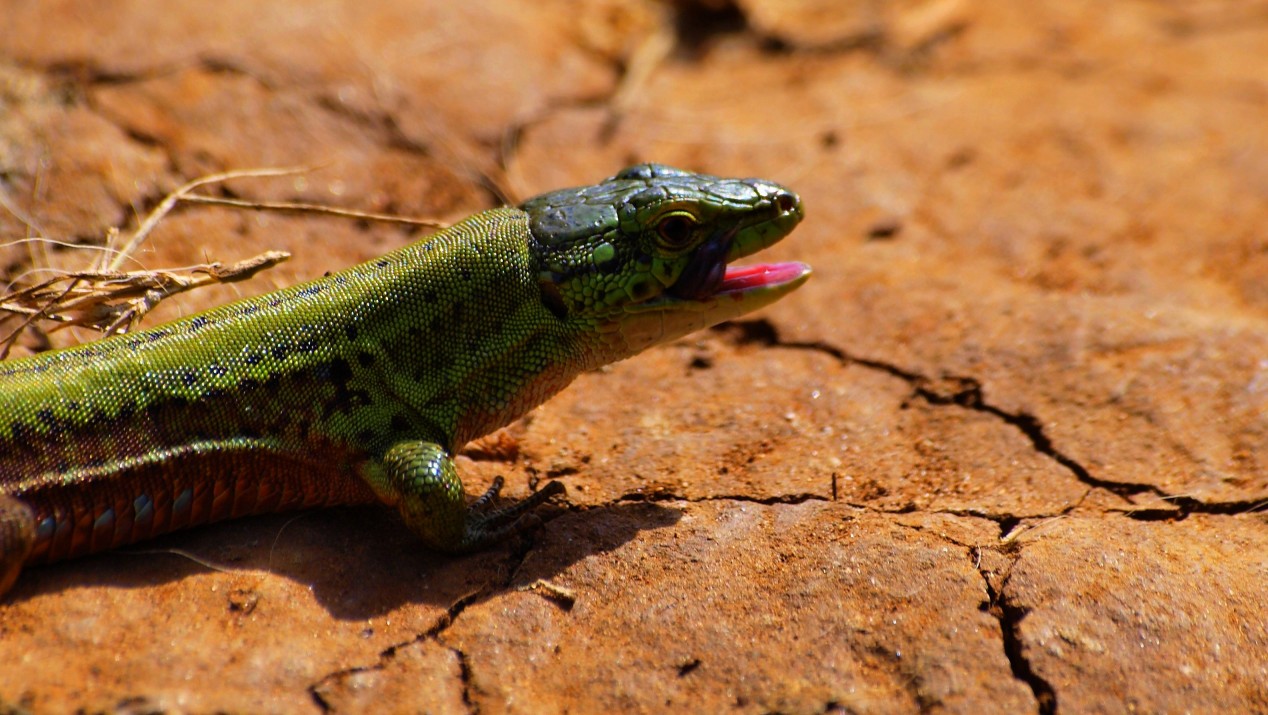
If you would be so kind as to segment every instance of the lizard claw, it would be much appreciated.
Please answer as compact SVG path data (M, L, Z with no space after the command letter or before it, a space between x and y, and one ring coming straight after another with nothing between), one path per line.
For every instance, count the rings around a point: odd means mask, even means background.
M500 509L485 511L502 486L503 480L499 476L487 491L468 508L467 541L473 545L497 542L513 535L533 530L541 525L542 519L531 511L557 495L565 493L566 489L562 482L552 481L536 492L521 500Z
M469 516L478 522L484 528L497 528L523 515L557 495L565 493L566 489L561 481L552 481L536 492L525 498L502 508L489 510L489 506L500 490L505 480L498 476L487 491L470 505L468 509Z

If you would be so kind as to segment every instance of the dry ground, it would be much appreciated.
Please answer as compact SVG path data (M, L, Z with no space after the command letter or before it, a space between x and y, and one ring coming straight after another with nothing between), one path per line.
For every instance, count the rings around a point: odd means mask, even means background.
M583 378L463 464L472 493L501 473L518 494L534 476L563 478L570 498L531 540L461 559L427 554L381 509L351 509L253 519L188 532L131 550L27 572L0 609L0 711L497 712L1268 712L1268 136L1268 2L1228 1L717 0L697 3L221 0L207 3L0 0L0 238L41 236L99 245L108 226L130 227L171 188L207 172L263 166L319 165L305 176L228 183L230 194L453 219L512 198L594 180L641 159L779 180L803 193L809 218L774 254L816 266L811 283L758 317L696 336ZM160 309L156 320L342 268L412 239L402 228L317 217L200 207L170 217L136 258L141 267L164 268L288 249L295 259L244 284L192 293ZM12 278L32 267L25 246L0 248L0 269ZM84 265L84 251L58 250L46 259L63 268Z

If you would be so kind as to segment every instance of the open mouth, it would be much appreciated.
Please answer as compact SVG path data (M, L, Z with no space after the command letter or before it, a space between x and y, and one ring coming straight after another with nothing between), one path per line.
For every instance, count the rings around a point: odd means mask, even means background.
M724 283L727 270L725 261L736 233L734 229L724 233L716 234L698 248L676 282L667 291L671 296L686 300L700 300L708 298L718 293Z
M734 230L712 238L698 249L677 281L666 291L670 296L683 300L703 301L725 293L738 297L754 291L782 286L802 278L810 272L810 267L804 263L793 262L736 266L728 266L726 262L735 234Z
M667 292L677 299L699 301L708 299L724 294L739 296L757 290L781 286L801 278L810 272L810 266L800 262L788 262L739 266L729 266L724 263L726 247L722 247L720 252L706 245L698 252L679 279Z
M795 194L779 186L753 181L753 187L766 198L766 211L759 205L740 221L724 229L715 228L705 241L695 247L674 283L653 299L623 306L616 324L625 351L637 351L752 312L772 304L804 284L812 274L811 266L800 262L789 262L728 266L728 262L736 262L770 247L791 233L804 216L800 202Z
M737 267L728 267L725 271L721 284L716 293L741 295L749 291L781 286L799 279L807 275L811 269L809 265L799 262L783 262L770 264L760 264Z

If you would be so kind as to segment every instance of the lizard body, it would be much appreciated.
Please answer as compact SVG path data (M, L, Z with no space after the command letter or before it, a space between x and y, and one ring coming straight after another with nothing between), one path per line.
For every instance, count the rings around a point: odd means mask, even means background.
M486 211L377 259L285 290L237 302L151 329L0 364L0 595L10 588L22 567L109 549L184 527L253 514L327 505L382 502L397 508L426 546L453 553L480 548L522 528L527 512L564 489L556 481L508 508L488 508L501 482L468 507L451 458L465 443L509 423L569 384L578 374L769 304L804 283L810 268L798 262L727 269L727 262L765 248L788 234L803 217L799 197L779 185L755 179L731 180L651 164L634 166L599 184L543 194L517 206Z

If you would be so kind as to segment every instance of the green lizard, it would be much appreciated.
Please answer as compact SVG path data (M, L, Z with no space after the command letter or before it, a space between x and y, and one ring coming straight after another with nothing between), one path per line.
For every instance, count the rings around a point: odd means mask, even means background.
M319 279L139 332L0 364L0 595L10 588L22 567L105 550L182 528L245 515L327 505L381 501L398 509L406 525L430 548L455 553L481 548L535 522L529 511L565 489L555 481L514 505L492 508L501 480L468 506L451 457L464 444L509 423L569 384L578 374L770 304L803 284L811 270L801 262L728 268L727 263L765 248L785 237L803 218L800 198L782 186L759 179L732 180L649 164L630 167L600 184L543 194L517 206L485 211L383 257Z

